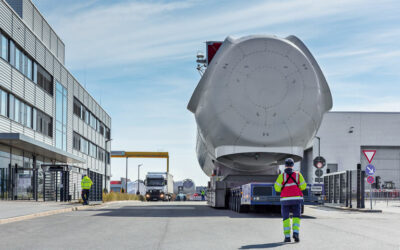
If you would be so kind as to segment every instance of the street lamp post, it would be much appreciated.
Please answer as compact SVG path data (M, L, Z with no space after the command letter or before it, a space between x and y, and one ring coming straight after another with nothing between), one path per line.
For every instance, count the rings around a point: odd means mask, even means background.
M316 136L314 137L318 139L318 155L320 158L320 137Z
M139 195L140 193L140 182L139 184L140 178L140 167L144 164L139 164L138 167L138 181L137 179L138 183L138 186L136 194Z
M128 183L128 156L126 159L126 178L125 183L126 181L125 185L126 189L125 188L125 193L127 193Z

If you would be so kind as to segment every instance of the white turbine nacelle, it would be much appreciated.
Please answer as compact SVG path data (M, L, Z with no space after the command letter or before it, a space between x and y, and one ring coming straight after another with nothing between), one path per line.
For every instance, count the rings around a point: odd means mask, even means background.
M226 38L209 64L195 90L188 105L188 109L194 114L198 127L197 145L196 149L199 162L204 172L208 175L216 174L224 176L235 174L277 174L277 166L287 157L291 157L298 162L303 156L304 148L314 137L320 125L324 113L332 108L332 97L324 76L316 61L306 47L298 38L291 36L284 39L268 36L249 36L240 39Z

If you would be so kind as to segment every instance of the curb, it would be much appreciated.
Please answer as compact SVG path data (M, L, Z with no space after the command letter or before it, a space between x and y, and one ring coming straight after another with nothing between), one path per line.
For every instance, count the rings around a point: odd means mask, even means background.
M0 219L0 225L14 222L26 220L36 218L48 216L58 214L75 211L85 210L91 208L96 207L100 207L108 203L104 203L100 204L85 206L76 206L68 208L59 209L42 212L20 216L3 219Z
M78 205L80 206L74 206L69 208L65 208L53 210L42 212L31 214L20 216L3 219L0 219L0 225L15 222L31 219L53 215L70 212L77 211L86 210L92 208L98 208L106 206L112 204L136 201L137 200L128 200L124 201L117 201L105 202L97 204L93 204L88 206Z
M344 211L360 212L365 213L382 213L382 210L374 209L370 210L372 209L358 208L353 208L343 207L328 205L324 205L323 207L331 208Z

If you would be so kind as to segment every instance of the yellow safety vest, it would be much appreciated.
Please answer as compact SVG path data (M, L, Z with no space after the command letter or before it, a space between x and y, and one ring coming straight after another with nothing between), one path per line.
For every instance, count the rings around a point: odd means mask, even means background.
M93 184L93 183L89 177L87 176L86 176L82 179L81 184L81 188L84 189L90 189L92 184Z

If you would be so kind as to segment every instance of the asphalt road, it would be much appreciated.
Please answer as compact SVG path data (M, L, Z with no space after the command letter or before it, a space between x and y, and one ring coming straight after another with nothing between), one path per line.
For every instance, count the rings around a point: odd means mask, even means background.
M145 203L137 202L126 202L90 210L78 211L7 224L0 225L0 249L157 249L252 249L275 248L322 249L400 249L400 214L392 213L375 214L339 211L335 210L307 207L301 223L301 243L282 244L282 221L278 213L260 213L240 214L227 210L213 209L208 207L202 202L149 202Z

